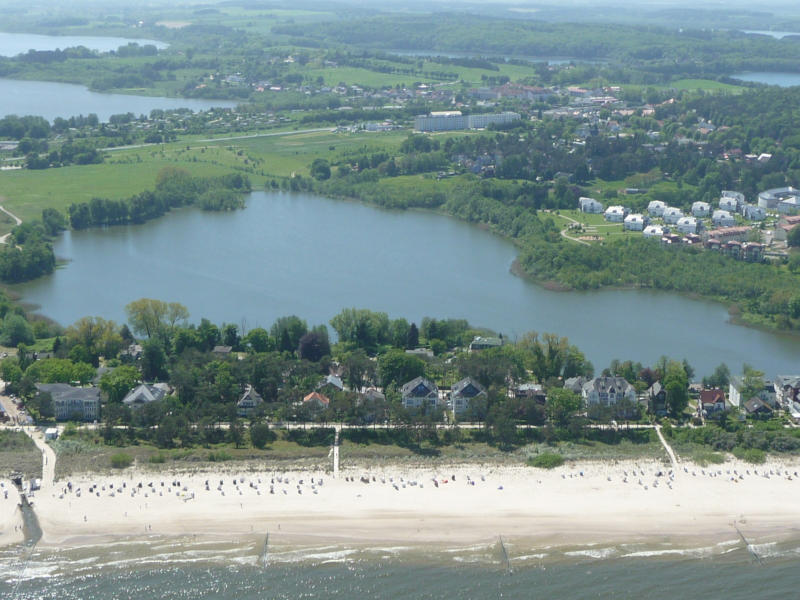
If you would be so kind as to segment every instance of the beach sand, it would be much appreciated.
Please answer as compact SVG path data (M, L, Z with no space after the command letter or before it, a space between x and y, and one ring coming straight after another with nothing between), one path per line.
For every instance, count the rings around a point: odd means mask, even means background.
M335 479L325 472L235 472L155 474L128 470L116 476L84 476L71 479L71 492L66 481L57 481L52 489L38 491L32 502L43 531L42 545L66 547L126 536L203 535L224 539L246 534L270 535L270 539L292 542L398 543L403 544L476 543L503 538L562 545L602 542L670 542L729 539L736 536L735 523L747 537L760 540L797 537L800 532L800 514L796 507L800 498L800 462L774 462L756 467L735 462L704 468L682 464L674 474L663 462L633 462L569 464L550 471L521 466L471 465L430 468L348 468Z
M24 538L23 529L23 521L21 512L18 507L20 500L19 494L17 490L8 479L0 479L0 513L0 547L6 546L22 542Z

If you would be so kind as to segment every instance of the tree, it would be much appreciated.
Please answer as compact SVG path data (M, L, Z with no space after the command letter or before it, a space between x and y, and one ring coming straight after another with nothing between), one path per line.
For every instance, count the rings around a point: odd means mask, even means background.
M387 344L390 340L390 321L387 314L382 312L376 312L366 309L346 308L332 318L330 324L336 331L341 342L348 342L369 352L374 352L379 344Z
M276 320L271 327L270 334L274 339L278 341L278 350L286 352L294 352L298 347L300 338L308 332L307 322L293 315L286 317L281 317Z
M419 332L417 327L415 323L412 323L409 328L406 343L406 349L416 349L419 345Z
M789 231L787 238L787 244L792 247L796 247L800 246L800 227L796 226Z
M398 349L391 349L378 358L378 371L381 382L384 387L392 384L401 385L419 376L424 375L425 367L425 363L419 358L415 356L407 354L402 350Z
M330 345L328 340L327 331L323 325L323 329L316 328L300 338L297 351L299 358L314 362L318 362L325 356L330 356Z
M160 335L166 343L167 337L178 323L186 321L189 316L188 310L184 305L175 302L169 303L159 300L143 298L127 304L125 309L129 322L135 333L152 338Z
M702 382L705 387L710 388L719 388L724 389L728 387L730 378L730 371L725 363L722 363L716 367L713 373L709 376L704 377Z
M319 181L330 179L331 171L328 161L322 158L318 158L313 161L310 170L310 175Z
M142 356L141 360L142 376L144 380L152 381L153 380L166 379L168 375L166 367L167 363L167 358L163 346L156 340L151 339L144 342L142 346Z
M359 390L374 378L375 374L375 362L370 359L364 350L360 348L346 353L339 359L342 366L345 380L349 387L354 390Z
M260 327L258 327L249 331L243 340L244 344L249 346L252 351L258 353L266 352L274 349L275 345L274 341L266 330Z
M741 386L740 391L742 403L743 403L760 394L764 388L763 372L755 369L746 363L743 367L743 375L741 381Z
M24 317L18 314L8 312L3 320L1 341L4 346L16 346L21 343L28 344L33 344L34 340L34 335L32 327Z
M254 423L250 428L249 432L252 445L259 449L263 449L267 443L272 441L275 439L275 435L266 423Z
M113 371L104 373L100 378L99 387L105 393L107 398L110 403L114 403L121 402L124 397L136 384L139 380L140 376L138 369L127 365L117 367Z
M679 417L687 407L688 403L688 378L684 367L681 363L674 361L670 361L666 364L663 382L666 393L666 400L669 413L674 417Z
M548 391L545 406L545 414L550 421L561 427L565 427L569 422L570 417L582 407L582 400L580 396L567 388L553 388Z

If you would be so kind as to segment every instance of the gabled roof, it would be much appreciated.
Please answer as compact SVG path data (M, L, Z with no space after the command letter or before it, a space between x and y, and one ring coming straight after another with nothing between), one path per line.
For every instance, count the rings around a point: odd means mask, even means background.
M656 381L649 389L648 391L651 397L659 395L662 391L665 391L663 387L659 381Z
M146 404L161 400L165 397L167 391L165 385L159 385L141 384L129 392L123 399L122 403L129 406Z
M758 412L772 412L771 408L758 397L754 397L744 403L745 410L751 414Z
M87 401L99 401L100 397L100 389L93 387L74 387L63 383L43 384L39 383L35 386L40 393L49 393L54 402L74 400Z
M305 403L315 401L326 407L329 405L330 401L326 396L315 391L310 393L304 397L303 402Z
M318 384L317 389L319 389L325 386L330 385L336 388L340 391L344 389L344 385L341 378L335 375L329 374Z
M420 376L404 384L400 389L401 395L404 397L420 397L418 387L422 386L426 391L421 395L428 396L439 393L437 386L428 380Z
M233 347L229 346L219 345L213 348L212 352L218 354L227 354L231 352Z
M254 389L251 385L248 384L241 398L237 403L238 406L245 405L255 405L260 404L264 402L263 398Z
M471 377L467 377L453 385L451 389L451 397L462 396L472 397L486 393L484 388L478 382L474 381Z
M712 389L708 389L700 391L700 402L703 404L714 404L725 401L725 396L723 390L716 388Z

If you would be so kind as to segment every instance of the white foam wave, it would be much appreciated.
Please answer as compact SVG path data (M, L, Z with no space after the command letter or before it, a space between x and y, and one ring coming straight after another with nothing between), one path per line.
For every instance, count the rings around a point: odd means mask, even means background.
M606 548L592 549L570 551L563 553L567 556L576 557L587 557L597 559L609 558L617 553L617 549L613 547Z

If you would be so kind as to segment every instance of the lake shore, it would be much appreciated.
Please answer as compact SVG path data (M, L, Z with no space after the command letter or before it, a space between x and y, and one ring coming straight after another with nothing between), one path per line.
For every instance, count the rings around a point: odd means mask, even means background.
M725 541L737 536L736 525L748 539L773 541L799 535L800 523L793 501L800 498L800 462L774 462L756 468L734 461L708 469L687 465L674 474L660 461L572 463L554 470L474 464L435 468L353 468L341 472L337 480L324 471L242 472L227 471L161 474L126 472L117 476L82 476L71 479L72 491L64 480L36 493L33 504L44 534L40 544L58 548L111 541L123 537L192 535L223 539L236 535L270 535L272 540L288 543L407 544L414 545L483 543L502 538L535 546L618 542L691 544Z

